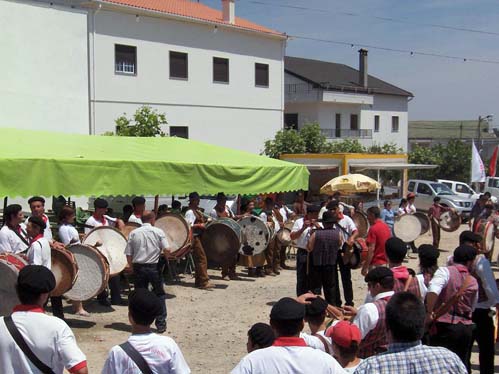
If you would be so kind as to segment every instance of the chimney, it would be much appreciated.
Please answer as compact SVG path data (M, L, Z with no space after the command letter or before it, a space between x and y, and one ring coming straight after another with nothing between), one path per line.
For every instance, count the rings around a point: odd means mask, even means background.
M223 21L231 24L235 24L235 0L222 0L222 7Z
M363 87L364 88L368 88L368 50L365 49L361 49L357 52L359 52L359 85Z

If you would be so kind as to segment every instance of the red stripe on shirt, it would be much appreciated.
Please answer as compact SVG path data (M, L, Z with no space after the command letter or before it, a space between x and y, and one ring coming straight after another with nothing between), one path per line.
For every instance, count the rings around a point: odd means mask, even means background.
M27 311L40 313L44 313L44 312L43 308L38 305L18 304L20 305L16 305L13 309L13 312L23 312Z
M304 339L297 337L279 337L277 338L276 338L273 344L273 346L283 346L281 347L288 346L307 346L307 345Z
M67 370L71 373L73 373L77 372L77 371L87 367L87 362L85 361L83 361L81 362L69 369Z

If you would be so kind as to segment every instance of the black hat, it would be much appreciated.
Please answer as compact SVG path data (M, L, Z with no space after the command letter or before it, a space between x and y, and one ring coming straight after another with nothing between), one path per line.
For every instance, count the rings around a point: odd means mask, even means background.
M338 208L339 206L339 202L336 200L332 200L334 201L330 201L326 206L326 207L328 210L332 210Z
M227 199L226 195L222 192L219 192L216 197L216 201L218 202L222 201L227 200Z
M54 275L49 269L44 266L38 265L28 265L21 269L19 273L17 281L17 285L20 290L35 294L49 293L54 289L56 285L56 281Z
M418 257L421 259L425 259L430 261L434 261L438 259L440 255L440 254L439 250L432 245L430 244L423 244L418 247Z
M369 271L367 275L365 277L365 281L366 283L373 282L378 282L385 278L389 277L393 277L393 273L391 269L387 268L388 267L380 266L382 267L377 267Z
M30 205L34 202L42 202L40 203L45 204L45 199L42 197L38 196L34 196L32 197L28 200L28 204Z
M129 303L129 308L133 314L139 315L145 317L147 317L152 320L162 313L161 302L159 298L152 292L145 288L137 288L131 292L128 299Z
M248 330L248 335L252 342L260 347L269 347L274 343L275 337L274 333L270 325L263 323L256 323Z
M270 318L274 320L296 320L303 319L305 315L305 305L298 303L295 299L288 297L284 297L279 300L272 308L270 315Z
M453 257L454 263L464 264L475 259L477 253L475 248L471 246L467 245L460 245L454 250L454 254Z
M327 301L326 301L320 297L316 297L316 298L306 300L311 302L305 306L306 310L305 311L306 316L316 316L321 315L326 312L328 305Z
M144 205L146 203L146 199L144 197L140 196L137 196L132 199L132 205L135 207L139 205Z
M31 216L30 218L29 216L28 222L29 222L39 227L42 232L45 230L46 226L46 224L42 218L37 216Z
M307 208L307 212L310 213L319 212L320 210L320 206L316 205L308 205Z
M96 198L94 202L94 207L95 209L102 208L107 208L108 206L108 202L105 200L101 198Z
M324 223L337 223L338 221L337 217L334 213L330 211L326 211L325 213L324 211L323 217L321 221Z
M467 230L460 233L459 240L460 244L467 242L478 243L482 241L482 236L471 231Z
M191 192L189 195L189 200L193 200L198 199L200 198L199 194L196 192Z
M385 246L385 250L387 258L394 262L398 263L403 261L407 253L407 245L399 238L395 237L391 237L386 241Z

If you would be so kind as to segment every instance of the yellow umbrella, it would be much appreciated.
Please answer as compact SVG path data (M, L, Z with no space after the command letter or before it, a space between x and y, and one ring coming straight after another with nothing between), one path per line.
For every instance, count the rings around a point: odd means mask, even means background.
M360 174L347 174L334 178L321 187L320 193L330 195L337 191L344 193L371 192L381 188L381 185L375 180L367 176Z

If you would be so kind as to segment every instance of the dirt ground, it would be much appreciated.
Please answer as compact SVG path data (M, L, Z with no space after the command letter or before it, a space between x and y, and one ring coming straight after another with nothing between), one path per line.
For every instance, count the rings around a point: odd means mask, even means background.
M238 267L238 272L242 277L241 281L222 281L218 270L209 270L212 281L216 284L216 289L205 291L194 288L194 279L189 275L185 275L179 283L169 283L166 287L167 294L168 326L166 334L174 339L180 347L193 373L228 373L246 353L247 329L256 322L267 322L271 306L280 298L286 296L295 296L295 270L283 270L279 276L254 279L246 277L242 267ZM127 307L117 306L112 309L102 307L95 302L88 302L85 307L93 314L89 318L76 317L70 313L70 307L66 307L68 321L76 336L79 345L87 356L90 373L96 373L101 371L109 349L114 345L119 344L126 340L130 332L127 316ZM457 245L459 232L465 229L464 224L459 231L452 233L442 233L440 263L444 263L446 258ZM361 305L367 291L359 270L352 273L356 305ZM426 234L417 240L416 244L431 243L431 234ZM408 261L408 266L417 269L416 256ZM475 352L473 358L474 373L478 368L478 358ZM496 372L499 372L499 358L496 358ZM495 262L493 268L497 276L499 272ZM289 265L294 265L293 260L288 260Z

